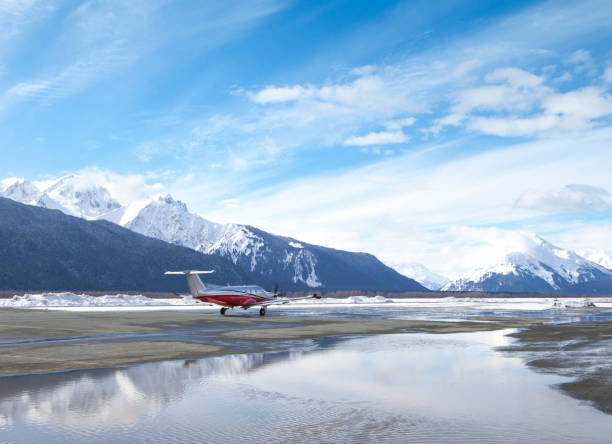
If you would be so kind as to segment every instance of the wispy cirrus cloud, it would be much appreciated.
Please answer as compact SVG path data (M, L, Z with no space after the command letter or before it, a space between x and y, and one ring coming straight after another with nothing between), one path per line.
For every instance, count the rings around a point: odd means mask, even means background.
M236 38L260 20L283 9L287 4L283 0L259 0L245 5L235 0L219 4L202 3L193 8L187 8L188 14L166 15L167 3L162 0L139 0L127 2L112 0L84 1L65 17L59 30L48 43L47 51L54 54L56 62L51 65L40 67L39 72L33 72L30 77L7 88L4 95L4 103L27 98L50 102L74 94L110 78L122 69L131 66L145 55L165 45L196 45L199 51L214 47ZM22 15L32 21L45 2L28 1L7 3L13 7L6 6L7 13L3 14L4 3L0 4L0 26L3 18L18 29Z
M595 126L599 123L599 119L607 118L612 115L612 98L605 88L597 86L589 86L566 92L559 92L544 83L544 78L518 68L505 68L496 70L486 76L484 81L495 84L460 90L455 96L455 102L451 109L451 113L437 120L431 130L438 133L446 126L456 126L463 125L468 129L498 136L532 136L554 131L570 131L581 130Z
M558 190L530 190L521 194L514 205L517 208L523 208L549 212L572 211L603 211L612 207L612 197L608 191L604 188L596 186L583 184L569 184Z
M4 0L0 2L0 41L5 41L13 38L24 31L29 25L42 19L56 8L56 2L51 0L47 1L41 0Z
M371 132L363 136L354 136L350 137L344 141L344 145L351 146L367 146L380 145L395 144L407 142L410 138L401 131L383 131L379 132Z

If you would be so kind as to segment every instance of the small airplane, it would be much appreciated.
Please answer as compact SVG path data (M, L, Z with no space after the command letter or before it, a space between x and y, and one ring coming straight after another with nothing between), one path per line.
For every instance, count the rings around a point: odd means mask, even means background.
M198 275L201 274L209 274L214 272L214 270L199 271L197 270L186 270L182 271L166 271L165 275L178 274L182 274L186 276L188 285L193 299L222 306L220 310L220 315L225 315L228 308L240 307L246 310L252 307L260 307L259 313L261 317L266 315L266 306L278 304L286 304L292 301L307 299L312 298L319 299L322 297L316 293L305 297L289 298L282 297L277 291L269 292L257 285L235 286L219 286L208 284L204 284Z

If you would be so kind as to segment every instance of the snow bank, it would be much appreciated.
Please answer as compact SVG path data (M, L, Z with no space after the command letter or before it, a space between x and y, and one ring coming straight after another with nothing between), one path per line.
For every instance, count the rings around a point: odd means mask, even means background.
M68 293L52 293L16 295L11 299L0 299L0 306L7 307L91 307L118 306L148 306L171 305L195 305L196 301L191 298L161 299L152 299L142 295L127 295L123 294L111 295L106 295L97 297L83 294Z
M380 296L369 297L367 296L353 296L345 298L332 298L310 299L301 300L293 302L296 304L359 304L378 303L382 303L393 302L393 300Z

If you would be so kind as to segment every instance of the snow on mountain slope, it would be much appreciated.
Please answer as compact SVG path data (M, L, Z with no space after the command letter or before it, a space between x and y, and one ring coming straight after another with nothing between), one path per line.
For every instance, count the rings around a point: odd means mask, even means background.
M38 206L50 209L56 209L69 214L71 213L57 201L49 196L47 193L42 191L33 183L23 179L15 179L11 181L3 181L5 186L0 189L0 196L8 198L25 204Z
M407 263L405 264L392 264L393 268L404 275L415 280L430 290L438 290L451 280L432 271L423 264L415 263Z
M51 209L57 209L67 214L88 219L96 219L111 211L121 209L120 204L113 199L105 188L89 183L78 176L66 176L43 186L39 186L24 179L16 179L9 181L3 181L6 186L0 190L0 195L19 202Z
M504 261L466 274L444 286L441 290L456 291L565 291L574 286L612 277L612 272L604 267L586 259L571 251L556 247L540 237L529 233L523 233L521 241L516 244L517 251L506 254Z
M272 278L285 290L323 287L333 289L425 290L421 285L389 268L373 256L365 253L355 253L312 245L290 238L274 235L247 225L215 223L189 211L186 205L168 195L154 199L134 201L124 206L120 205L106 188L79 175L71 175L52 181L33 183L17 179L7 179L2 182L1 194L23 203L57 209L67 214L90 220L104 219L144 235L209 254L218 255L230 260L244 270Z
M69 211L69 214L87 219L94 219L99 218L105 214L122 207L117 201L113 199L107 189L101 186L91 183L79 176L73 175L61 178L44 190L51 198L58 202Z
M142 207L133 218L127 218L123 214L119 221L116 214L110 213L103 218L116 222L136 232L175 244L185 246L209 254L217 254L250 271L271 276L277 271L277 265L281 265L282 271L291 275L291 280L294 284L302 283L310 287L318 287L322 285L316 274L316 257L297 242L282 242L285 247L280 253L268 245L263 237L246 226L237 224L220 224L212 222L190 212L185 204L168 195L151 201Z
M2 196L22 203L33 204L41 197L42 193L33 183L23 179L17 179L4 188L0 190Z
M594 250L582 250L578 251L578 254L583 257L592 262L594 262L612 271L612 258L603 250Z
M184 203L174 200L171 196L167 195L153 200L138 210L132 208L134 214L124 213L122 219L116 222L125 227L142 234L163 240L167 242L191 248L203 252L208 253L213 246L228 228L224 225L211 222L197 215L190 213Z

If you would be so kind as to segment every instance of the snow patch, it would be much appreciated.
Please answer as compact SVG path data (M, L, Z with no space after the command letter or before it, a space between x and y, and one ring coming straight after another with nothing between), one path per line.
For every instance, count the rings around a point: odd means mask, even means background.
M310 299L300 300L291 303L294 304L298 304L302 305L307 304L313 304L317 305L322 304L369 304L390 303L394 302L393 300L379 295L371 297L367 296L353 296L345 298L332 298Z
M294 242L292 241L288 243L288 245L297 249L301 249L304 248L302 244L298 242Z
M94 296L82 294L67 293L51 293L16 295L11 299L0 299L0 306L5 307L94 307L117 306L142 306L165 305L194 305L198 302L191 298L161 299L154 299L141 295L130 295L120 294L114 295Z

